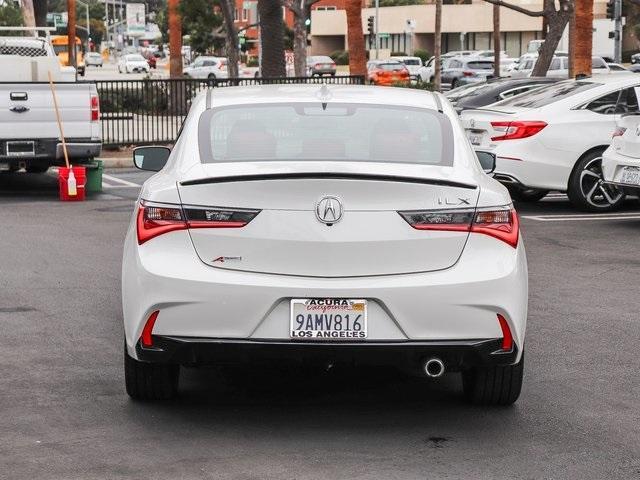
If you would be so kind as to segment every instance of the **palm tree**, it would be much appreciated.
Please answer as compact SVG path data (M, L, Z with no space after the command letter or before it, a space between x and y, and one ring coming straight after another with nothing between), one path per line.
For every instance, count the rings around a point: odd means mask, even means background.
M436 0L435 14L434 47L434 89L439 91L441 87L441 33L442 11L442 0Z
M179 0L168 0L168 20L169 38L170 60L170 78L176 78L182 76L182 25L179 10Z
M501 49L500 26L500 6L495 4L493 6L493 31L494 53L494 76L499 77L501 72L500 71Z
M284 25L282 11L282 5L280 1L272 0L258 0L258 7L260 27L260 34L262 50L261 73L262 77L286 77L286 68L284 54Z
M593 9L593 0L575 0L575 6L574 10L575 20L575 25L573 38L574 44L571 50L573 57L573 75L591 75L592 59Z
M347 18L348 49L349 53L349 66L351 75L366 75L366 54L364 36L362 26L362 18L361 16L362 4L361 0L347 0L345 7Z

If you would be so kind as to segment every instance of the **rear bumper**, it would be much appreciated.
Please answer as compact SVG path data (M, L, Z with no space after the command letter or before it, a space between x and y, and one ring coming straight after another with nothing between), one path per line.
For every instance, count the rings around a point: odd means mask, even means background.
M144 326L151 313L160 311L152 333L158 337L209 342L232 342L241 339L252 345L276 342L287 348L300 343L290 341L290 299L295 298L362 298L368 301L368 336L366 342L355 344L360 348L390 344L393 348L408 349L411 345L432 346L445 342L466 343L471 339L491 340L502 337L497 313L506 318L519 351L524 342L527 312L527 271L524 247L521 242L516 249L487 235L471 234L459 261L449 269L430 272L370 277L322 278L264 274L213 268L203 263L194 253L189 233L185 231L166 233L138 247L134 228L129 230L123 256L122 285L124 325L129 355L137 357L136 347ZM310 348L320 348L314 342ZM340 343L339 349L348 344Z
M9 139L0 141L0 163L6 164L17 163L23 161L29 162L36 161L40 163L45 161L49 161L51 165L55 165L64 163L64 156L62 142L58 139L34 139L24 138L22 139ZM101 142L87 138L69 138L66 143L68 153L70 159L81 159L97 157L100 154L102 146ZM34 145L33 154L29 153L16 155L7 155L7 142L14 142L33 142Z
M242 339L196 338L164 336L153 336L154 348L145 348L139 342L136 346L137 359L150 362L179 364L188 366L260 363L283 363L290 364L301 363L322 364L347 362L356 364L394 366L406 371L420 372L425 361L433 357L441 358L447 371L458 371L478 365L511 365L517 361L518 354L517 347L508 352L500 351L501 339L442 341L377 342L345 343L274 341L250 341Z

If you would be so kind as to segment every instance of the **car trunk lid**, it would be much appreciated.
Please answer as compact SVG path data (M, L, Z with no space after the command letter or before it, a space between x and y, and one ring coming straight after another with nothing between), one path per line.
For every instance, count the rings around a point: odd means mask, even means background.
M404 165L391 169L372 163L369 168L333 168L326 166L316 169L308 165L300 171L290 172L290 166L233 165L233 173L185 180L178 184L182 205L211 206L233 208L259 209L260 213L244 228L195 228L190 230L193 244L201 260L212 267L243 271L303 276L336 277L382 275L440 270L451 267L461 255L469 232L451 231L422 231L413 229L397 211L434 210L467 207L475 208L480 190L473 183L452 181L442 167L431 167Z

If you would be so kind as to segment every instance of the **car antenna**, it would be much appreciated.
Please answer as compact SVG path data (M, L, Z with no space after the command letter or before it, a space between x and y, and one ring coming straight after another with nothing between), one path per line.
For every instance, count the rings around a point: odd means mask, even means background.
M331 98L332 95L326 83L323 83L317 95L318 97L321 101L323 111L326 110L327 105L327 101Z

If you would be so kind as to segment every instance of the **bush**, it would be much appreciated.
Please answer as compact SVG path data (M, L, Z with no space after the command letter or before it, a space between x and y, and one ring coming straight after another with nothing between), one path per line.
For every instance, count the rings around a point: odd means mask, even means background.
M257 67L259 66L259 62L257 57L249 57L246 62L246 66L249 67Z
M427 50L421 49L416 49L414 52L414 56L421 58L423 64L427 62L431 56L431 55Z
M414 84L403 82L397 82L392 85L395 87L407 88L414 89L432 91L434 90L434 86L432 83L426 82L421 82Z
M349 63L349 55L347 51L342 50L338 50L333 52L329 55L336 64L337 65L348 65Z

